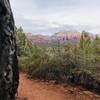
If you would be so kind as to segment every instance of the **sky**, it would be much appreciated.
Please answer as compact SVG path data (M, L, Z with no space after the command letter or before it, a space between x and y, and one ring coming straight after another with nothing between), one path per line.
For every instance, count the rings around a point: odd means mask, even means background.
M15 21L17 27L22 26L25 32L29 32L33 34L51 34L62 31L80 31L85 30L89 32L95 33L96 34L100 33L100 0L10 0L12 9L14 15Z

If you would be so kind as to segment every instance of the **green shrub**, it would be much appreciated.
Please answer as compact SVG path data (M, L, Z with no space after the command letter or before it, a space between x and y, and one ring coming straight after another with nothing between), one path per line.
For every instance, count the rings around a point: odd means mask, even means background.
M95 90L98 88L96 87L100 88L100 50L100 45L97 45L100 43L100 39L98 39L98 38L93 41L90 40L87 33L86 34L83 32L82 36L79 43L75 45L74 43L74 45L70 43L66 44L65 46L49 47L42 47L29 45L27 44L31 44L31 43L27 41L25 42L26 43L22 42L19 43L22 49L21 48L20 55L22 51L23 53L23 54L19 56L19 64L21 71L23 71L27 73L29 75L31 75L31 77L36 78L47 80L54 80L62 82L66 82L70 80L71 81L75 83L80 84L84 86L93 88ZM23 49L22 47L25 47L20 44L20 43L25 43L23 44L27 47ZM26 53L27 51L30 52L26 58ZM21 41L21 39L19 40ZM26 44L28 45L25 45Z

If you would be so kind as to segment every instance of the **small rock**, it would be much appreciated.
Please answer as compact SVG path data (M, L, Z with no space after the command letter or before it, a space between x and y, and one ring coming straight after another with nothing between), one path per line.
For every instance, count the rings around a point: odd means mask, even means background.
M74 93L74 89L72 88L68 90L69 92L73 94Z
M84 91L83 93L88 96L92 98L93 96L93 94L89 91Z
M67 93L68 91L69 90L64 90L64 93Z
M88 95L93 94L89 91L83 91L83 93Z
M81 92L78 93L81 95L83 95L83 93Z
M95 93L94 97L99 98L100 98L100 95L96 95Z

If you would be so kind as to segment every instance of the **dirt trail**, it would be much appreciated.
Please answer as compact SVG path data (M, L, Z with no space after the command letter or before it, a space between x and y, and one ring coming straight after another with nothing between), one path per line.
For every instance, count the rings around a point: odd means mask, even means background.
M68 87L65 88L59 85L55 85L51 83L44 82L37 80L28 79L25 74L21 73L20 76L20 83L18 95L18 100L100 100L100 96L88 91L83 91L77 88L73 88L68 86Z

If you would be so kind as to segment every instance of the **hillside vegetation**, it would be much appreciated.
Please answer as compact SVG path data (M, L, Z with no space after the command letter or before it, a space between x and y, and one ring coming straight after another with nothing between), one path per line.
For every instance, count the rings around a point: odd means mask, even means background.
M54 47L50 46L46 47L40 47L36 45L33 45L30 40L28 40L25 34L22 29L23 28L16 28L17 37L17 41L18 47L19 53L18 51L19 57L18 55L20 70L25 72L33 78L36 78L44 80L49 80L47 81L53 80L60 83L72 83L76 84L81 85L89 89L91 89L99 93L100 91L100 38L96 36L97 37L93 40L90 39L88 33L84 31L82 33L81 37L80 42L76 44L68 43L62 46L63 45L58 44L58 46Z

